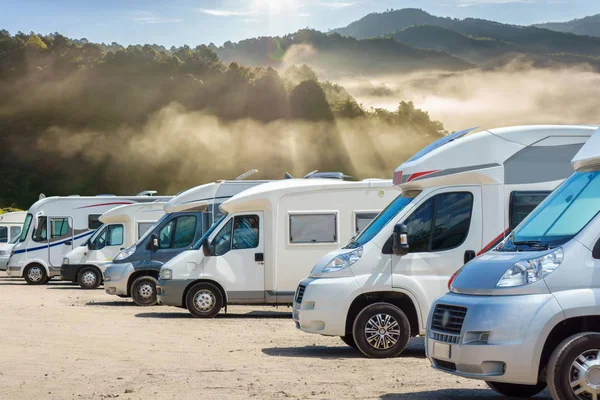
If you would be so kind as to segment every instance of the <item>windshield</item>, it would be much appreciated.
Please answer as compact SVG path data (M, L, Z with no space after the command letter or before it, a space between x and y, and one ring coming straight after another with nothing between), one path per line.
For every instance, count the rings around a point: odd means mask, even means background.
M32 214L27 214L24 222L20 237L19 238L19 242L23 242L26 240L27 234L31 224L32 218L33 218Z
M497 248L501 251L532 251L559 246L567 242L580 232L600 211L600 171L594 172L579 172L575 173L541 203L514 231L505 242Z
M97 238L101 235L103 234L106 229L106 227L105 225L101 225L97 228L96 232L87 240L91 243L95 243Z
M227 216L227 214L225 214L218 219L198 241L192 248L192 249L197 250L199 250L202 246L203 241L212 233Z
M403 197L401 194L380 213L358 236L351 240L345 248L354 248L362 246L368 242L380 232L382 228L388 224L392 218L393 218L409 204L415 199L413 198Z

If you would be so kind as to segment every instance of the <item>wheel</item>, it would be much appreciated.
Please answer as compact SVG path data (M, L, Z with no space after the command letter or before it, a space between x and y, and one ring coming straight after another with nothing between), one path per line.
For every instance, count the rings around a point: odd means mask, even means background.
M340 339L347 345L356 349L357 347L356 343L353 336L350 334L345 335L347 336L341 336Z
M189 312L196 318L212 318L216 316L223 306L223 297L220 290L214 285L207 282L195 284L189 291L186 296L186 305Z
M101 284L102 280L102 276L100 272L97 268L93 267L83 267L79 272L77 278L77 282L81 288L86 289L95 289Z
M600 395L600 333L586 332L569 337L557 346L549 360L546 379L550 393L553 399L576 400L583 399L587 400L598 399Z
M407 317L402 310L391 304L382 302L370 305L363 309L356 318L353 325L353 337L356 343L357 348L366 356L372 358L385 358L398 356L405 348L410 337L410 324Z
M41 265L37 264L33 264L25 268L24 273L24 278L28 284L35 285L39 285L46 284L49 280L49 279L45 270Z
M545 389L546 385L545 383L541 382L536 385L510 384L512 383L493 382L487 381L485 382L491 389L500 394L508 397L525 398L534 396L539 393Z
M154 277L148 276L143 276L136 279L133 283L131 289L131 296L135 304L139 306L151 306L157 304L156 287L157 281Z

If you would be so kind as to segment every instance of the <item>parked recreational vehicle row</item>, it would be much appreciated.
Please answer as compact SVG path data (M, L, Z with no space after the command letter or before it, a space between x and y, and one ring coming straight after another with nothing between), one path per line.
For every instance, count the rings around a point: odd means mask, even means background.
M7 212L9 213L0 214L0 244L11 243L16 237L20 236L21 229L26 216L26 212Z

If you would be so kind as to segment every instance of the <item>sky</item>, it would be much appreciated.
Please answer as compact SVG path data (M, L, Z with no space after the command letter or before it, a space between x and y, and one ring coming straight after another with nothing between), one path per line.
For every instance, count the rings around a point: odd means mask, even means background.
M86 38L91 41L108 43L117 42L123 45L153 43L167 46L195 45L212 43L219 45L228 40L235 42L250 37L284 35L306 27L326 32L331 29L345 26L371 12L382 12L388 9L420 8L434 15L460 18L473 17L520 25L551 21L564 21L600 13L600 0L330 0L324 1L310 0L110 0L0 0L0 29L5 29L13 34L19 31L47 34L57 32L72 38Z

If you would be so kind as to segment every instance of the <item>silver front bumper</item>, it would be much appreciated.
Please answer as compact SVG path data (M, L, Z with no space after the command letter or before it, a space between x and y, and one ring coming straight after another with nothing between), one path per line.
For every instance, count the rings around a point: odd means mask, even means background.
M121 264L112 264L107 267L104 273L104 286L106 294L124 296L128 295L128 287L127 287L129 278L134 271L134 266L130 263L125 263Z

